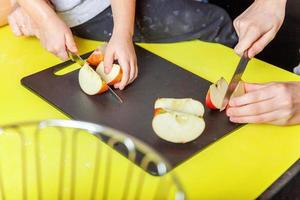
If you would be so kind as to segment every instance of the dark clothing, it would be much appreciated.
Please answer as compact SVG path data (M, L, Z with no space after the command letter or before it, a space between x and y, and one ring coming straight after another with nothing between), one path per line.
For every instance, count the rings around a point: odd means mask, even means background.
M174 42L186 40L198 39L209 42L214 42L223 44L232 47L237 43L237 37L233 27L232 22L228 14L222 9L214 5L192 0L138 0L137 3L136 10L135 31L133 39L136 42L156 43L169 42ZM108 41L111 36L113 28L113 21L111 7L110 7L89 21L81 25L71 28L74 34L80 37L102 41Z
M300 53L299 55L300 43L300 0L287 0L286 16L283 25L277 35L271 43L259 54L255 57L290 71L293 71L293 67L297 66L300 61ZM232 19L234 19L247 9L253 2L253 0L210 0L210 2L219 6L223 8L228 12Z

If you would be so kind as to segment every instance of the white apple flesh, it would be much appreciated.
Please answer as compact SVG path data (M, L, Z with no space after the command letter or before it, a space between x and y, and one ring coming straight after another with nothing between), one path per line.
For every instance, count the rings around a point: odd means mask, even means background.
M205 123L203 118L190 114L173 111L166 111L153 117L152 125L154 132L161 138L167 141L174 143L186 143L194 140L199 137L205 128Z
M221 109L221 111L223 110L222 107L223 101L225 97L226 92L228 87L228 84L224 78L221 78L216 84L212 84L209 88L206 98L206 106L212 109ZM235 90L232 94L230 98L237 97L242 95L245 94L244 84L241 80L241 82L239 82Z
M122 77L122 70L119 64L113 64L113 66L110 72L111 73L106 74L104 71L104 62L101 62L96 69L96 71L104 80L108 85L114 85L116 83L121 81Z
M195 100L190 98L177 99L173 98L160 98L156 100L154 107L155 109L154 117L152 122L152 126L155 133L161 138L167 141L175 143L184 143L189 142L194 140L201 135L205 127L205 123L203 119L204 112L204 108L201 102Z
M198 116L203 116L204 114L204 108L201 102L195 100L191 98L184 98L180 99L170 98L160 98L156 100L154 107L156 109L161 108L165 109L170 110L187 113L190 114Z
M87 63L80 69L79 74L79 84L81 88L86 94L90 95L94 95L99 94L106 91L108 89L107 86L107 85L95 71L93 68L91 68Z

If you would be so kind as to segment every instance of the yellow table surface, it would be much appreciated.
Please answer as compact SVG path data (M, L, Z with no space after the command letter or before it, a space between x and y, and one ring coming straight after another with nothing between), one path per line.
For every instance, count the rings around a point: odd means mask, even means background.
M252 125L247 125L216 142L175 169L181 180L187 192L188 196L192 199L254 199L270 185L294 162L300 157L300 126L280 127L265 125ZM8 27L2 27L0 31L0 79L1 83L0 90L0 124L15 123L15 122L56 118L66 119L67 117L56 109L20 85L21 78L59 63L61 61L43 49L38 41L33 38L17 38L13 36ZM233 74L238 58L231 49L217 44L211 44L198 41L170 44L142 44L141 46L210 81L214 82L222 76L228 80ZM254 59L249 64L243 78L245 81L252 82L283 81L300 81L300 77L258 60ZM76 38L81 54L93 50L100 42L85 40Z

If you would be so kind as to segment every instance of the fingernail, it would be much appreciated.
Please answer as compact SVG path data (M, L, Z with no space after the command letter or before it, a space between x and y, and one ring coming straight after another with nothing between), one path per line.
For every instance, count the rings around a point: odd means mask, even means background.
M229 108L226 112L226 114L228 117L232 114L230 109Z
M236 122L234 118L230 117L229 120L232 122Z

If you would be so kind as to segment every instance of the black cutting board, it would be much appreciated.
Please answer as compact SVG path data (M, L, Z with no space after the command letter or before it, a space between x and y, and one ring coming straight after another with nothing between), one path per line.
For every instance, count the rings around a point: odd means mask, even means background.
M212 111L206 109L204 117L206 124L205 130L199 138L192 142L184 144L175 144L164 141L156 136L152 129L151 125L155 100L160 97L185 98L192 98L201 101L204 105L206 93L211 83L190 72L185 70L166 60L140 47L136 46L136 52L138 60L139 71L139 75L137 80L123 91L116 90L116 93L125 101L122 105L112 96L107 92L103 94L94 96L89 96L82 92L78 83L78 70L69 73L62 76L57 76L53 73L73 63L68 61L26 77L21 80L22 84L33 91L73 119L97 123L105 125L125 132L143 141L149 145L164 156L170 163L174 167L178 165L212 143L240 126L229 121L224 112ZM86 58L91 53L87 53L81 57Z

